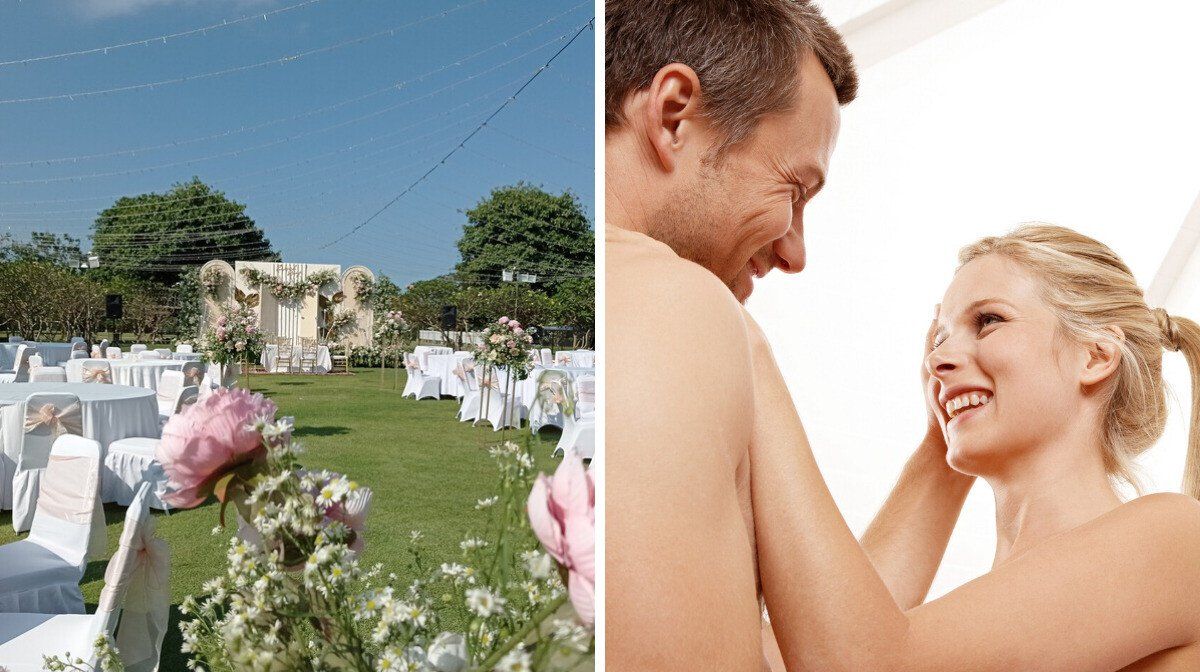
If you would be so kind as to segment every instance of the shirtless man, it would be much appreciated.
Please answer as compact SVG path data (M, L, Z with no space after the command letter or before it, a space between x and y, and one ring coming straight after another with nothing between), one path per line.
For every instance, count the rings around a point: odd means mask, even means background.
M769 627L762 626L749 467L758 426L753 351L766 348L760 333L742 306L757 279L776 268L794 274L804 268L803 212L824 184L839 127L839 107L853 100L858 85L852 59L840 37L812 5L801 0L712 0L643 2L608 0L606 7L606 432L606 650L609 670L751 670L779 660ZM862 543L899 605L912 607L923 601L972 480L948 469L941 434L934 423Z

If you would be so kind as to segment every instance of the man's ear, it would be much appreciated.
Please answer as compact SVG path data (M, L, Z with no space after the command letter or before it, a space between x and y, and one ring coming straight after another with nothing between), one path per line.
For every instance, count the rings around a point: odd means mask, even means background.
M1082 370L1080 382L1087 387L1103 382L1111 377L1116 371L1120 364L1122 355L1120 345L1124 343L1125 337L1123 330L1116 326L1111 326L1107 328L1113 338L1099 340L1089 344L1087 352L1087 359Z
M699 114L701 88L698 77L693 69L681 63L671 63L659 69L645 94L644 122L647 139L657 156L663 169L669 173L675 170L679 152L687 140L693 140Z

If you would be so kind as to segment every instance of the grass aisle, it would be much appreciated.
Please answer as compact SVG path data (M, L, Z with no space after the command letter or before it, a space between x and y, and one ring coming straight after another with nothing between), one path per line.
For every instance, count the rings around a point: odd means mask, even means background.
M379 369L356 369L354 375L253 375L252 388L277 402L281 414L296 417L295 438L305 447L305 467L340 471L374 491L363 559L365 565L380 563L400 577L398 585L405 586L410 578L407 549L410 530L422 531L427 560L437 563L461 559L459 543L470 530L483 527L483 514L474 510L476 500L491 495L496 486L494 462L481 447L481 433L489 443L498 441L501 433L455 421L458 403L450 398L442 401L401 399L404 376L402 371L395 390L390 370L386 378L388 386L381 390ZM204 581L224 571L224 552L230 531L214 537L211 531L218 522L216 501L212 500L198 508L165 515L156 511L159 533L171 546L173 609L160 669L164 672L184 672L186 657L180 653L177 606L186 595L197 592ZM90 563L84 578L83 590L89 611L94 611L102 585L105 561ZM559 435L550 427L533 450L540 470L550 472L558 461L549 458ZM107 505L109 555L116 547L124 515L123 507ZM28 536L13 534L10 511L0 516L0 544ZM530 435L528 430L509 430L508 437L523 440Z

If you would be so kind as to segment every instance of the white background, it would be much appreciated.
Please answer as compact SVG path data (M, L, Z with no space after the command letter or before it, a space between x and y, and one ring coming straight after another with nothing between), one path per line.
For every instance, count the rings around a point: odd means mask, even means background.
M864 530L923 432L924 412L918 377L925 328L953 273L958 249L982 236L1003 233L1023 221L1039 220L1071 227L1102 240L1123 256L1144 288L1152 282L1200 190L1200 40L1196 39L1200 10L1196 3L1008 0L863 70L859 99L843 110L841 133L827 187L807 210L808 268L798 276L773 275L761 281L748 307L768 332L830 488L856 535ZM991 490L981 482L972 492L933 590L933 597L989 570L995 544ZM1143 459L1151 490L1177 490L1182 471L1190 388L1182 356L1169 352L1164 363L1176 396L1166 437ZM1200 318L1199 296L1169 310ZM827 1L835 21L849 14L848 2Z

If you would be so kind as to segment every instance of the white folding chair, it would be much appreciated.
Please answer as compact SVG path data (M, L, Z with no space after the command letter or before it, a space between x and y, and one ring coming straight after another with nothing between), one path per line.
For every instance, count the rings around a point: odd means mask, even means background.
M103 633L111 637L116 633L116 643L128 672L146 672L157 669L169 614L170 595L149 576L156 558L161 558L164 566L153 569L169 574L169 552L164 542L155 538L154 521L148 510L148 486L143 486L127 511L120 543L105 572L105 582L95 614L54 614L36 613L0 614L0 660L10 672L39 672L44 669L44 656L80 657L91 670L101 668L93 650L95 640ZM119 619L120 632L116 632Z
M15 531L23 532L29 529L35 513L40 483L56 439L65 434L82 435L82 405L77 395L61 393L38 393L29 396L19 414L19 432L7 432L10 441L15 441L16 445L10 444L8 453L18 455L13 480L13 513L12 520Z
M160 421L164 422L175 412L179 402L179 397L184 387L184 375L181 371L167 370L162 372L162 375L158 382L156 394L159 411Z
M178 343L175 352L179 354L193 354L193 345L190 343Z
M30 369L30 358L36 351L23 343L18 346L15 359L14 360L13 373L6 373L0 374L0 383L20 383L29 381Z
M103 360L94 360L81 365L81 382L87 383L113 384L113 376L110 362Z
M106 530L102 507L99 502L100 458L100 443L79 436L61 435L53 443L39 486L40 491L28 538L0 546L0 612L81 613L85 610L80 584L88 559L102 558L106 550Z
M30 376L30 382L41 383L54 383L59 382L63 383L67 382L66 372L64 368L59 366L43 366L32 370Z
M130 437L111 442L104 455L104 466L101 472L101 502L114 503L128 507L143 482L150 485L149 506L164 511L170 507L162 501L162 496L167 492L168 478L156 458L156 451L161 439L145 437Z
M426 398L440 399L441 385L441 377L426 375L417 356L408 355L406 361L407 380L401 397L405 397L411 394L418 400Z
M135 354L145 352L147 349L146 344L136 343L130 346L130 352Z

